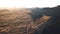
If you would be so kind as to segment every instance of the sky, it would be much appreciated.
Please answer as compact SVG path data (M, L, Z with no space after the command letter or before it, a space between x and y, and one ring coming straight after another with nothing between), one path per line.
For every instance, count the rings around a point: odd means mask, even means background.
M26 8L39 7L53 7L59 5L60 5L60 0L0 0L0 8L3 7L3 8L6 7L4 8L11 7L15 7Z

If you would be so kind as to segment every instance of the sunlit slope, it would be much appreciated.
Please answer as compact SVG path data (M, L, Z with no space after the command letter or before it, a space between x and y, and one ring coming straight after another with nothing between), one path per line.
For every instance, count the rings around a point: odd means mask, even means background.
M14 34L18 34L15 32L17 32L21 33L19 31L25 31L27 29L25 29L27 25L28 27L28 24L32 23L31 16L29 14L32 12L30 10L22 9L1 9L0 12L0 31L1 29L0 33L1 32L5 33L3 32L9 32L9 34L13 34L12 33ZM21 30L21 28L22 28L22 29ZM13 31L13 29L14 29L14 30ZM11 30L12 30L12 31L11 32ZM17 31L14 31L15 30ZM13 32L14 32L15 33L13 33ZM22 33L23 33L24 32L22 32Z

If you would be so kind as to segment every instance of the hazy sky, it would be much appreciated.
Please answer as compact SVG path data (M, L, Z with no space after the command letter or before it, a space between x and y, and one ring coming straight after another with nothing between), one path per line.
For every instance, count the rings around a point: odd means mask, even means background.
M0 0L0 7L23 7L27 8L36 7L52 7L58 5L60 5L60 0Z

